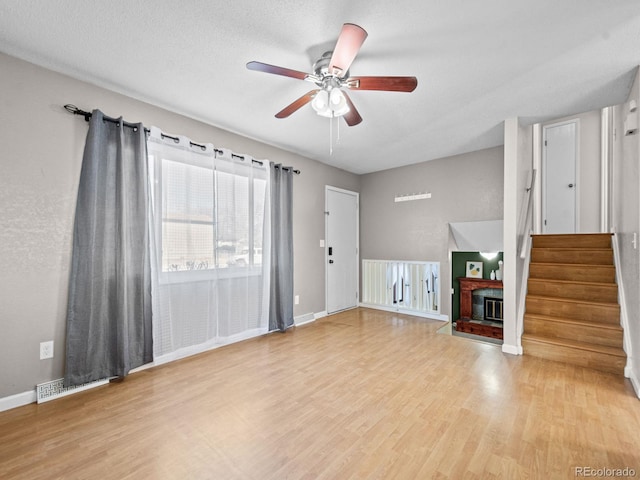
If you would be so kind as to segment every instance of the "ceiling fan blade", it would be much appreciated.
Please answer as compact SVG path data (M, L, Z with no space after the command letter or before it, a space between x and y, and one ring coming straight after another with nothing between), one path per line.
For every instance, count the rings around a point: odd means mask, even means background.
M343 117L349 126L354 126L362 122L362 118L359 113L355 107L348 94L344 91L343 91L346 101L349 107L349 112L343 115Z
M316 89L307 93L293 102L275 115L275 117L280 119L285 118L289 116L296 111L311 101L316 94L320 90Z
M246 67L250 70L259 71L298 79L303 80L307 77L307 73L302 72L286 68L255 61L251 61L246 64Z
M372 90L387 91L412 92L417 86L417 77L409 77L397 76L393 77L389 76L382 76L378 77L374 76L365 76L363 77L351 77L346 80L346 86L351 89L356 90Z
M341 77L346 74L368 34L364 29L355 24L345 23L342 28L331 58L328 71L336 76Z

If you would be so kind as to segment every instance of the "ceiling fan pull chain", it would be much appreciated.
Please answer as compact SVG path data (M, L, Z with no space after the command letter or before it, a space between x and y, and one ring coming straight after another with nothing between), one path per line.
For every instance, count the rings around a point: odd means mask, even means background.
M331 113L330 123L329 121L330 131L330 139L329 137L330 143L330 156L332 155L333 151L333 137L332 133L333 127L332 129L333 123L333 110Z

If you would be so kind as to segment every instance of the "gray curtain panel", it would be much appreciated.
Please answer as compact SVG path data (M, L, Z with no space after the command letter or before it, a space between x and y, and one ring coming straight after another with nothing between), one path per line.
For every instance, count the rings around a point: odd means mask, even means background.
M270 163L271 191L271 266L269 314L269 331L279 330L284 331L293 325L293 248L292 215L292 202L293 172L291 168L282 168L282 166Z
M111 377L124 377L131 369L152 361L150 248L147 223L148 203L148 185L145 129L141 123L132 128L121 120L108 122L102 112L95 110L92 115L85 147L77 200L69 290L66 339L65 386L71 386Z

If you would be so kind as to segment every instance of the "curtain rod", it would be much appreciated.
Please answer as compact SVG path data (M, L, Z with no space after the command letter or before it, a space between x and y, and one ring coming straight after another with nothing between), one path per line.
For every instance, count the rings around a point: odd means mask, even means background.
M85 121L89 122L89 121L92 116L92 112L88 112L80 109L72 104L67 104L63 106L67 111L75 115L79 115L84 117ZM276 168L281 168L284 170L289 170L298 175L302 172L292 167L284 167L276 164ZM170 138L177 142L178 142L180 138L161 132L162 138ZM120 123L119 120L107 116L103 116L104 120L114 123ZM123 121L122 122L124 126L132 128L137 128L138 125ZM202 148L204 150L207 146L190 141L190 145ZM232 158L236 158L241 160L245 160L244 156L231 153ZM263 166L263 161L252 159L252 162ZM214 148L215 153L223 153L223 151ZM151 129L145 128L145 133L149 134Z

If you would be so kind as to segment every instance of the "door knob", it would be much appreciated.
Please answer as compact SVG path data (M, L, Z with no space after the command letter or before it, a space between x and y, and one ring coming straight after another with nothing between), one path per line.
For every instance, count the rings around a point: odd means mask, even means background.
M573 188L574 186L573 182L572 184L571 182L568 186L569 188Z

